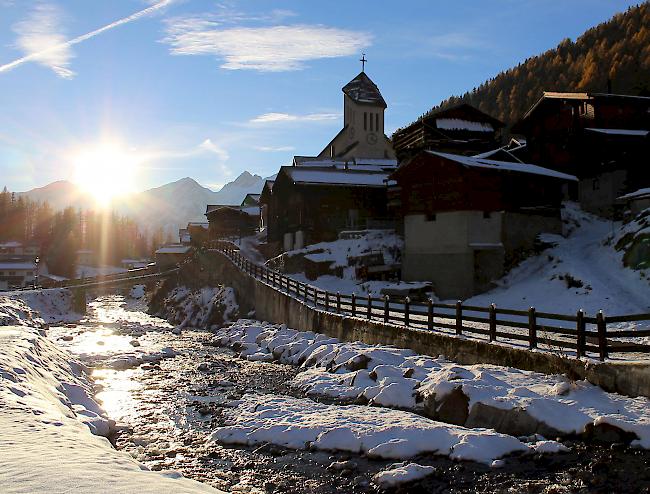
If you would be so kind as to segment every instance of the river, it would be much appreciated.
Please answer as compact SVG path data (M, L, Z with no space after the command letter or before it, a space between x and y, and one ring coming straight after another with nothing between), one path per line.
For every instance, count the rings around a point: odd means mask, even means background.
M98 298L89 304L87 317L78 324L51 327L48 335L91 368L97 387L97 398L118 426L112 441L116 448L127 452L152 470L177 470L187 476L231 492L354 493L375 492L371 477L391 463L344 454L289 450L269 445L254 447L225 447L209 441L212 430L224 424L223 409L246 393L267 393L302 396L287 385L299 369L275 363L251 362L239 358L231 350L213 346L212 332L198 329L186 329L179 335L172 333L172 328L165 320L148 315L142 302L112 295ZM432 456L417 459L418 463L435 466L436 473L418 484L409 486L402 492L646 492L650 487L650 474L647 469L648 453L620 445L602 446L574 441L563 441L572 448L570 453L552 456L535 455L508 461L508 467L497 470L473 463L460 463Z

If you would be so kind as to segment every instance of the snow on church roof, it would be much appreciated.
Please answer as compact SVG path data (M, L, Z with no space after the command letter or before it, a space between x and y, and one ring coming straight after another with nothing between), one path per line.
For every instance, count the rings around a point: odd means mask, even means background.
M285 171L294 183L309 184L335 185L352 186L384 187L388 176L388 173L370 173L346 170L330 169L320 169L305 167L285 167Z
M503 171L510 171L540 175L566 180L577 181L577 177L567 174L535 165L526 163L522 163L499 161L467 156L444 153L433 151L426 151L427 153L441 157L461 164L467 166L498 170Z
M342 88L342 91L353 100L358 103L369 104L377 104L386 108L387 105L375 83L362 71L352 80Z

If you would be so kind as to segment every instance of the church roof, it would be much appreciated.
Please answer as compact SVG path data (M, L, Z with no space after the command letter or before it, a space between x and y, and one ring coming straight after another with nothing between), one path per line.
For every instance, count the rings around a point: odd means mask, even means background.
M375 83L362 71L358 75L342 88L342 91L353 100L358 103L367 104L379 105L386 109L387 105Z

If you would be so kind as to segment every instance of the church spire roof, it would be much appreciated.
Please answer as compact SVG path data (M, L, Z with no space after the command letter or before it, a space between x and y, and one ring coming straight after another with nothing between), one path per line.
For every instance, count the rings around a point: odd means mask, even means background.
M366 104L379 105L386 109L387 105L375 83L362 71L352 80L342 88L342 91L354 101L358 103Z

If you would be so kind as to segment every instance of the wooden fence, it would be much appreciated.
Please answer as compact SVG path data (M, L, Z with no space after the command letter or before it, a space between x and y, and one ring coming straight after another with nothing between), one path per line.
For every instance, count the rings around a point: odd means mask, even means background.
M501 308L493 304L488 307L466 305L459 301L454 304L435 303L430 299L424 303L403 299L391 299L387 296L381 297L363 296L330 292L293 279L279 272L252 262L244 257L237 248L227 242L214 242L211 247L225 254L239 269L266 284L314 307L346 316L378 321L388 324L442 332L460 337L469 336L493 342L527 345L530 350L539 349L573 355L579 357L597 355L602 362L612 354L641 354L637 358L650 358L650 338L646 344L645 339L650 337L650 313L608 317L601 310L593 317L580 310L574 315L569 315L541 312L532 307L525 311ZM610 327L614 323L648 321L643 329L624 330Z

